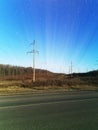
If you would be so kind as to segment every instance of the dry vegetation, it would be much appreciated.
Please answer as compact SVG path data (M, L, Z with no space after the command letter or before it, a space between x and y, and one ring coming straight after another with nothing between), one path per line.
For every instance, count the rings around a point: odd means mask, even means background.
M36 82L33 83L32 80L32 68L15 67L11 66L5 66L1 65L0 72L0 93L8 93L8 92L12 93L29 92L31 93L47 91L47 92L55 90L56 91L64 91L81 90L98 90L98 71L93 71L88 73L74 74L73 73L72 78L70 75L62 74L52 73L48 71L37 69L36 72Z

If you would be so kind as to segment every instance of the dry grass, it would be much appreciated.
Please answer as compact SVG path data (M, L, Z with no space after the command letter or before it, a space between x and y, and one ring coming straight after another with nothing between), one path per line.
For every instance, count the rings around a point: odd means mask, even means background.
M5 93L17 94L20 93L37 93L57 91L66 91L81 90L98 90L98 89L97 85L93 85L92 83L87 80L82 80L78 78L68 78L68 79L63 77L63 79L59 79L43 80L37 81L34 83L30 81L32 80L20 81L22 80L16 81L0 81L0 94Z

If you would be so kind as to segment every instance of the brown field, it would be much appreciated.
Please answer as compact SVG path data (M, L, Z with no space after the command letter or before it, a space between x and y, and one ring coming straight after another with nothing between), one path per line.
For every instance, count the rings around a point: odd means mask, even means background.
M11 70L12 69L10 66L10 71L4 71L0 71L3 72L1 76L0 77L0 93L25 93L46 92L62 91L85 90L98 90L98 71L95 71L87 73L74 74L70 75L64 74L53 73L45 70L36 69L36 82L33 83L32 80L33 75L32 72L32 68L19 68L17 67L13 69L17 69L17 73ZM7 66L7 69L9 70L9 66ZM5 65L4 67L6 67Z

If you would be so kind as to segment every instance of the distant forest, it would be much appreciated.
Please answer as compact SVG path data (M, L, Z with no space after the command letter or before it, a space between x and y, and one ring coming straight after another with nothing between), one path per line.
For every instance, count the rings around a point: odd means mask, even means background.
M0 80L23 80L32 79L33 71L32 67L24 67L16 66L8 65L0 64ZM36 74L37 80L41 80L56 79L64 80L68 77L70 77L70 74L66 75L68 74L58 74L50 72L46 70L36 69ZM98 70L94 70L96 71L93 71L85 73L74 73L73 72L72 77L76 78L75 77L85 78L88 77L96 78L94 77L98 78Z
M10 80L14 80L12 79L17 80L32 79L33 70L32 67L24 67L16 66L8 65L0 64L0 80L6 80L4 79ZM46 77L47 72L49 74L53 74L50 72L45 70L37 69L36 70L36 75L38 78L42 77Z
M26 75L30 75L32 72L32 68L31 67L27 67L29 68L15 66L7 65L0 64L0 79L10 79L17 78L17 76L21 76L21 77Z
M31 73L32 72L32 68L30 67L28 68L15 66L7 65L0 64L0 76L11 76L15 75L13 76L22 74L27 73Z

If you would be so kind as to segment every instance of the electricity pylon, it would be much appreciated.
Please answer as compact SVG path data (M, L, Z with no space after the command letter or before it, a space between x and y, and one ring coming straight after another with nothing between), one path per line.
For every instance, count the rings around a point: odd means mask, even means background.
M32 79L34 83L36 79L35 78L35 65L36 53L38 53L38 51L36 51L36 44L34 39L33 44L33 50L27 53L33 53L33 76Z
M71 76L72 78L73 66L72 62L71 60L70 71Z
M70 66L69 72L70 70L70 75L72 78L73 67L72 60Z

